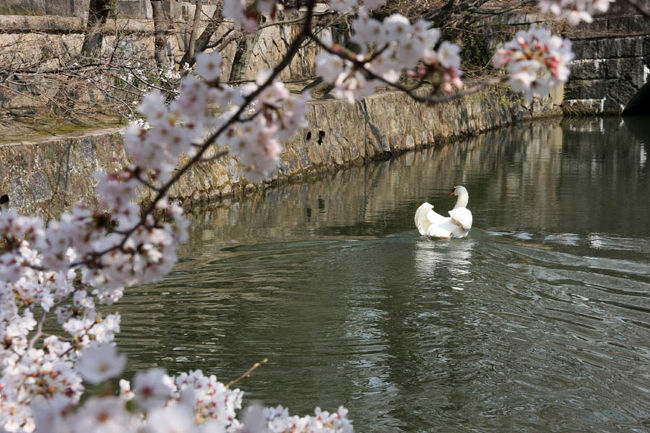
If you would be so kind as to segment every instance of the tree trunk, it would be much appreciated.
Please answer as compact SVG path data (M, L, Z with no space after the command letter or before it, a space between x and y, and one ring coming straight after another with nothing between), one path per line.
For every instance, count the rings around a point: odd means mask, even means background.
M219 1L214 12L212 17L207 26L201 34L196 40L193 47L190 44L190 48L186 51L180 63L182 66L186 63L192 66L195 61L195 54L204 51L207 47L211 38L223 21L222 12L222 3ZM193 49L193 52L189 52Z
M106 21L110 13L114 10L115 4L115 0L90 0L89 5L87 28L82 47L81 54L85 57L96 57L100 54L104 38L101 27Z
M432 21L435 27L443 27L448 24L448 20L449 20L456 7L456 0L448 0L444 5L432 11L424 16L425 19Z
M200 17L202 9L202 0L195 0L195 11L192 26L188 49L186 52L187 56L193 59L195 58L196 38L197 40L198 29L200 22ZM183 64L183 62L180 63Z
M238 81L242 79L249 64L253 49L259 38L259 31L256 31L254 35L246 34L237 40L237 46L229 78L229 81Z
M166 54L167 40L166 35L167 33L168 23L164 12L162 0L151 0L153 20L154 22L154 57L159 68L167 68L169 62Z

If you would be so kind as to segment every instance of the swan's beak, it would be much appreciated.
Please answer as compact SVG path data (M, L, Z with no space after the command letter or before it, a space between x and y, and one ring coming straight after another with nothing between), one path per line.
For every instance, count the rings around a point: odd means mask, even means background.
M453 191L448 195L451 197L455 196L456 195L455 191Z

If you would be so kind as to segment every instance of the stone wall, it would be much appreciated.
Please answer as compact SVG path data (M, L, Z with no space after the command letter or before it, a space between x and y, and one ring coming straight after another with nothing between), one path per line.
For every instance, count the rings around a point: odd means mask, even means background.
M36 68L55 67L72 63L80 53L84 38L85 21L78 17L11 15L0 15L0 70L11 70L20 66L32 65ZM101 100L104 96L99 93L95 86L64 79L56 80L30 76L28 85L6 84L0 87L0 109L9 110L43 106L66 85L73 85L81 94L76 101ZM108 52L119 38L119 50L129 56L153 64L153 21L144 19L118 19L108 21L102 30L105 34L104 49ZM259 34L251 48L250 57L243 72L242 79L254 79L260 70L273 68L281 59L298 28L294 25L265 27ZM308 45L299 50L289 66L282 73L279 78L286 81L304 79L313 75L314 59L317 51L314 45ZM187 23L181 21L175 23L167 38L167 53L178 61L184 53L189 43L191 29ZM221 52L224 59L222 79L228 80L237 47L236 42L232 42ZM232 24L224 23L216 32L217 36L223 35Z
M650 108L650 19L641 15L627 2L617 2L607 14L596 16L592 23L584 24L575 29L568 29L565 35L571 38L576 59L571 63L571 77L566 86L565 112L572 114L611 114L618 115ZM638 0L645 8L650 9L650 0Z
M243 193L275 184L300 180L306 177L375 159L384 159L399 153L427 146L438 145L456 136L474 134L524 119L560 114L561 91L532 107L523 106L520 97L502 86L492 86L474 94L449 102L432 106L415 103L404 94L393 92L380 93L355 104L334 100L312 101L308 115L309 127L298 131L285 147L278 175L263 184L252 184L239 177L239 166L234 158L226 158L218 162L197 166L174 187L170 195L186 203L191 203L235 197ZM34 212L51 217L78 200L93 201L95 180L91 174L99 168L110 172L127 163L119 130L113 129L75 137L64 137L37 142L0 145L0 193L10 193L12 204L24 212ZM146 194L140 198L147 200Z
M71 16L83 17L88 11L89 0L3 0L0 4L0 14L33 15L48 15Z
M44 15L87 18L89 6L89 0L3 0L0 3L0 14L25 15ZM151 4L149 0L115 0L116 13L123 18L144 18L148 19L152 18ZM189 11L195 1L183 0L163 0L163 9L173 18L180 18L183 12ZM215 0L203 0L203 6L209 15L214 8Z

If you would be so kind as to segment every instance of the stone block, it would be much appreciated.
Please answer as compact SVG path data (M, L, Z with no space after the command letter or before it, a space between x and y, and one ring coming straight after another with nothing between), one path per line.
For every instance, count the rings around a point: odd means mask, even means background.
M609 85L606 93L607 101L606 106L610 107L613 103L618 113L622 112L625 106L632 100L639 89L639 87L630 82L623 80L613 80L608 82Z
M593 79L604 78L606 75L605 60L601 59L578 59L570 63L571 79Z
M607 19L607 29L610 33L617 34L641 33L650 31L650 20L640 15L628 15L624 16Z
M642 56L637 58L623 58L609 59L605 62L606 78L616 80L629 82L637 88L639 88L645 84L644 73L644 65Z
M607 31L609 24L609 18L601 16L596 16L592 23L583 22L573 28L573 30L580 32L592 32Z
M574 41L573 46L572 46L576 59L595 59L602 58L601 53L601 49L600 44L598 39L585 39Z
M565 99L602 99L606 94L608 86L606 81L600 80L570 80L565 86Z
M599 40L599 58L633 57L639 57L643 56L644 37L638 36L633 37L613 38L604 38Z
M120 17L127 18L143 18L152 19L152 14L151 6L149 1L143 0L118 0L116 3L117 9ZM177 13L176 16L180 16L180 13Z

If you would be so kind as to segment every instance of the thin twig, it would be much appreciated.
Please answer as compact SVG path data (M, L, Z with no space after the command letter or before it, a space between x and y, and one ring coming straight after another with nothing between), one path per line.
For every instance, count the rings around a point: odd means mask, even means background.
M42 316L38 323L37 328L37 330L33 337L30 339L28 347L30 350L33 349L34 345L43 334L42 332L43 326L45 320L47 315L47 311L43 311Z
M640 13L645 16L650 18L650 10L646 9L638 0L627 0L627 2L633 6Z
M266 364L268 361L267 357L265 359L261 361L256 363L244 373L244 374L237 378L229 382L225 387L228 389L233 385L245 379L250 377L251 373L255 370Z
M200 163L212 162L220 159L225 156L229 153L229 150L223 150L211 157L201 159L199 162Z

